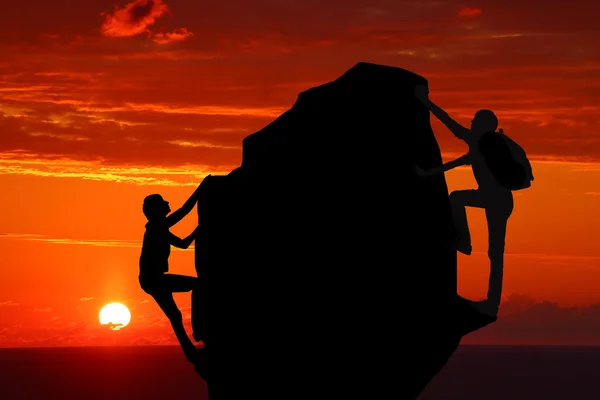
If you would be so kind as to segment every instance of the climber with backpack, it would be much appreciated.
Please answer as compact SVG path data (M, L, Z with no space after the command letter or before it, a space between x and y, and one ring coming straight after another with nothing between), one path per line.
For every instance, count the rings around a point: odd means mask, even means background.
M414 166L418 175L424 177L441 173L462 165L470 165L478 186L476 190L455 190L449 195L454 224L458 233L453 248L466 255L470 255L472 250L470 235L465 206L484 208L488 227L488 256L490 260L490 272L487 298L481 301L470 301L471 306L480 312L493 317L497 316L501 298L503 274L505 239L508 220L512 213L514 205L512 191L528 188L533 180L532 169L525 152L518 144L504 134L502 128L497 133L498 119L492 111L484 109L477 111L472 119L470 129L463 127L429 99L427 85L418 85L415 89L415 95L455 136L466 142L469 148L468 153L439 167L427 170Z

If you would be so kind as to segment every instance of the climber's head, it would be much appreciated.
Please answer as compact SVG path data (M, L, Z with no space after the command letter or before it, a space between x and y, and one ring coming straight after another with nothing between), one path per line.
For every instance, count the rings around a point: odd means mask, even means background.
M145 197L143 205L143 212L146 217L149 221L157 220L165 217L171 210L168 201L164 200L161 195L157 194L152 194Z
M496 116L492 111L485 109L481 109L475 113L473 120L471 122L471 131L478 134L484 134L482 133L492 132L496 130L498 126L498 120Z

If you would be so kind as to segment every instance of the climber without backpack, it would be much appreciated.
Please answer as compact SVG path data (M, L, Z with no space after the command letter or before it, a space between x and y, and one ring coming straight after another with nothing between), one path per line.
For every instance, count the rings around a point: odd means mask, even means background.
M158 194L151 194L145 197L142 208L143 213L148 220L146 224L139 261L139 275L138 280L143 291L152 296L170 322L177 338L187 359L203 371L201 364L206 357L202 348L196 348L189 338L183 325L182 314L174 300L173 293L180 292L189 292L200 286L197 277L168 273L171 250L171 246L187 249L195 239L198 231L197 227L190 235L183 239L170 232L170 228L184 218L193 208L196 204L200 195L201 186L200 184L185 203L178 209L171 213L170 203ZM206 179L211 178L210 174Z
M468 153L439 167L427 170L415 166L417 174L424 177L441 173L462 165L471 165L478 186L478 190L463 190L453 191L450 196L453 219L457 232L454 248L464 254L470 255L472 250L465 206L484 208L488 226L490 273L487 299L469 303L477 310L493 317L497 315L501 297L503 273L503 260L507 223L514 207L512 191L530 187L533 176L531 166L523 149L504 134L502 130L495 132L498 125L498 119L492 111L483 109L476 112L469 130L452 119L448 114L429 99L427 85L418 85L415 89L415 96L457 137L465 141L469 147Z

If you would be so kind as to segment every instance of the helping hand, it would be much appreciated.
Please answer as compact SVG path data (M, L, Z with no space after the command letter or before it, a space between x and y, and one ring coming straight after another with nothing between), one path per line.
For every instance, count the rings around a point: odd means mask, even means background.
M422 84L420 85L416 85L415 88L415 95L418 99L422 101L428 99L429 90L427 86Z

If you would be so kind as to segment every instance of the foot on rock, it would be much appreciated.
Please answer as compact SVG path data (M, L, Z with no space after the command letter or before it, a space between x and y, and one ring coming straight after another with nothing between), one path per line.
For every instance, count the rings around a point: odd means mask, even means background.
M473 301L469 300L468 303L477 311L493 318L497 317L499 307L490 301L486 299L486 300L477 301Z
M190 345L185 347L184 349L184 353L186 358L188 362L193 363L195 363L195 361L197 357L197 350L201 350L190 343Z

